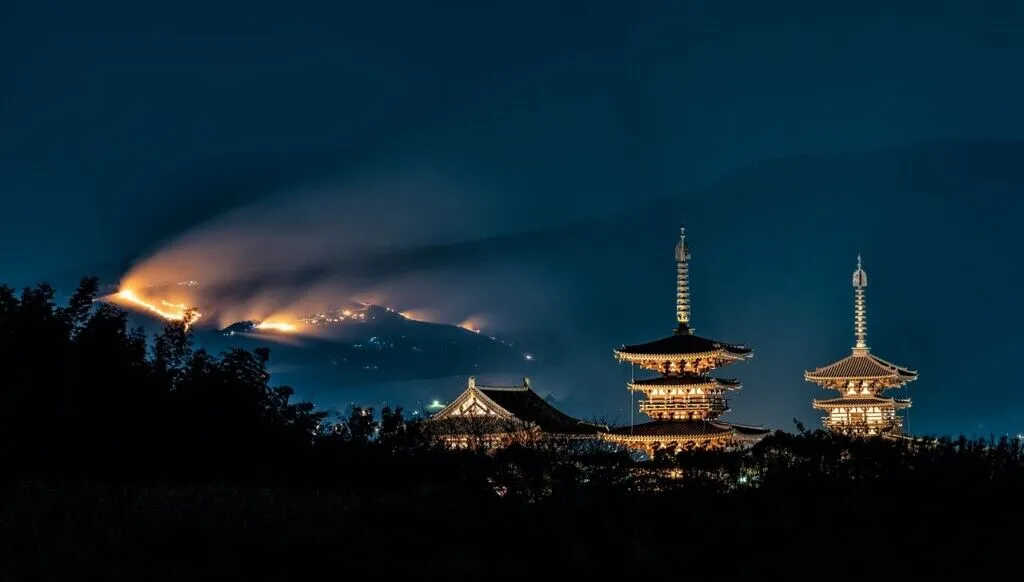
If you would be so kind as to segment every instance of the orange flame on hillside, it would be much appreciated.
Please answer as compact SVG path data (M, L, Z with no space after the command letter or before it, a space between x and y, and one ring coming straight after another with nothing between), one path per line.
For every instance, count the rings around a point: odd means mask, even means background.
M270 322L264 321L255 326L256 329L279 332L292 333L296 332L298 328L292 324L280 322Z
M469 331L476 333L481 333L480 324L476 320L472 319L468 319L458 324L458 326Z
M419 308L415 309L408 309L398 312L403 317L414 321L427 322L436 322L437 318L436 315L426 308Z
M113 296L123 302L150 312L170 321L185 321L186 326L189 326L202 317L200 312L194 310L189 314L190 318L186 321L186 315L189 309L187 305L171 303L165 300L161 300L161 306L174 309L174 311L165 310L155 304L148 301L141 297L131 289L123 289Z

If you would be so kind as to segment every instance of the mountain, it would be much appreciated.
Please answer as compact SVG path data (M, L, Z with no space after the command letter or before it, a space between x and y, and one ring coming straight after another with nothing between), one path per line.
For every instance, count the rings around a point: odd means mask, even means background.
M332 385L339 388L354 385L437 377L478 372L494 372L521 367L525 357L524 352L513 343L453 325L412 320L382 306L368 305L348 319L339 319L317 324L311 335L298 337L273 331L265 332L257 328L257 322L238 322L214 333L205 330L197 333L197 342L221 349L234 346L250 348L272 342L273 359L277 368L305 367L307 376L319 385Z
M258 321L239 321L219 329L199 324L193 329L195 346L216 353L233 348L253 349L267 346L271 351L270 368L276 384L291 384L302 397L335 393L386 383L469 375L476 373L519 373L524 366L541 368L538 358L515 342L448 324L416 321L385 307L361 304L357 307L303 318L310 334L297 334L261 329ZM163 323L158 317L134 311L130 315L133 325L141 325L151 333L156 333Z

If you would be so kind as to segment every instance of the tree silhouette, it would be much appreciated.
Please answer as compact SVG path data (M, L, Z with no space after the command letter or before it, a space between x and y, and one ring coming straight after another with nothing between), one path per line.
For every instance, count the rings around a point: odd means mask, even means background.
M349 435L352 442L363 444L368 443L375 434L379 424L374 418L373 413L373 408L365 408L357 406L352 406L349 415L347 423Z
M389 406L384 406L381 411L379 437L382 443L389 446L394 446L400 444L404 441L406 425L403 416L403 410L401 406L397 406L393 411Z
M86 324L91 314L91 311L99 289L99 281L97 277L84 277L70 298L66 307L60 309L60 314L71 329L72 338Z

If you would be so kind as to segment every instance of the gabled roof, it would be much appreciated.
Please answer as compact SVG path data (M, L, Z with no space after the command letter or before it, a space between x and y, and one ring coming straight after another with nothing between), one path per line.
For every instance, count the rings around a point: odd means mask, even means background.
M917 379L917 372L891 363L875 356L864 349L855 349L852 354L838 361L805 373L805 379L809 381L828 380L870 380L893 379L908 382Z
M464 421L469 420L484 420L497 431L507 430L510 425L520 424L524 427L535 427L545 433L578 435L595 434L605 429L598 425L578 420L560 411L549 403L532 389L527 378L521 386L489 386L476 384L474 377L470 377L467 389L448 406L432 417L429 422L438 423L450 420ZM451 423L454 426L464 422Z
M578 420L562 412L553 406L529 387L519 388L498 388L478 387L483 393L516 418L536 425L543 431L548 433L569 434L598 433L598 426Z
M508 420L513 418L512 414L493 401L474 385L474 378L470 377L469 387L447 406L433 415L430 420L436 421L448 418L469 416L478 417L492 417L497 419Z

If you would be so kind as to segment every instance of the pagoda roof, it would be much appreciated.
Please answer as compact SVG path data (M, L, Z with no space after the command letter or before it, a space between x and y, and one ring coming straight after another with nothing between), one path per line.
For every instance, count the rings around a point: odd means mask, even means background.
M702 420L656 420L648 422L629 426L615 427L608 432L614 435L648 437L667 437L686 438L724 436L732 432L732 426L727 424Z
M725 422L698 420L657 420L630 426L617 427L601 435L602 439L628 445L643 443L680 443L693 440L702 442L713 441L723 444L756 443L769 434L770 430L765 428L746 425L733 425Z
M690 330L684 326L680 326L673 335L646 343L624 346L616 350L617 355L636 356L692 356L722 352L737 357L745 357L751 354L752 350L746 346L721 342L692 334Z
M473 428L503 432L515 425L537 428L545 433L578 435L595 434L602 431L604 427L576 419L558 410L531 388L527 378L521 386L488 386L475 383L475 379L471 377L467 389L449 405L428 420L439 428L446 423L455 433L468 422L475 423Z
M646 387L686 387L712 385L724 387L737 388L741 386L740 380L736 379L717 378L701 375L685 373L681 374L664 375L657 377L638 380L634 380L629 383L631 386Z
M917 379L917 372L904 367L893 364L875 356L865 349L859 349L855 348L852 354L838 361L805 373L805 379L809 381L832 380L854 380L893 379L908 382Z
M832 399L820 400L815 399L812 403L816 406L830 407L849 406L882 406L893 405L901 408L910 406L910 399L897 399L889 397L867 396L861 397L855 396L853 397L844 397Z

